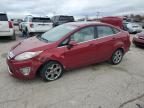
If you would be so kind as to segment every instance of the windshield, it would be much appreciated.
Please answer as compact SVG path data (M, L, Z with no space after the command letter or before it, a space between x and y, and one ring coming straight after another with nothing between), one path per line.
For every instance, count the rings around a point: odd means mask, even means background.
M64 25L66 24L62 25L61 25L54 28L50 30L43 34L42 34L41 38L48 41L53 42L54 42L60 39L66 35L67 34L71 32L77 28L76 26L68 25Z

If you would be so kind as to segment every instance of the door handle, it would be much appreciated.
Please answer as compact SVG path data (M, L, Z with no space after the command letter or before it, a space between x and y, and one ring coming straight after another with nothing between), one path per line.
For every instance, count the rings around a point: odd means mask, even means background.
M96 46L93 44L89 44L89 46Z
M117 37L113 37L112 40L115 40L116 38Z

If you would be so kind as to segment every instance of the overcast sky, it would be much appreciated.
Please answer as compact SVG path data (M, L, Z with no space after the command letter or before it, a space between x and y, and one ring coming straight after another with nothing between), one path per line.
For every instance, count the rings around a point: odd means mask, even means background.
M113 15L117 15L133 13L144 14L144 0L0 0L0 11L3 11L8 13L8 15L13 17L16 16L23 16L31 14L33 15L44 16L48 15L49 16L53 16L53 14L73 15L76 16L87 16L85 15L92 16L96 16L99 11L101 16Z

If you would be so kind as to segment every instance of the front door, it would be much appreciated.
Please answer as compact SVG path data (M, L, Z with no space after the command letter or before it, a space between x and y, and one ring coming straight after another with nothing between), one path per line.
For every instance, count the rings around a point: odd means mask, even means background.
M94 58L94 52L95 54L94 47L94 41L95 37L94 28L92 25L91 27L87 27L80 30L73 34L70 38L72 40L76 41L77 43L78 44L74 46L70 49L66 49L64 56L65 57L65 61L67 65L67 67L72 68L78 67L92 63L92 62Z

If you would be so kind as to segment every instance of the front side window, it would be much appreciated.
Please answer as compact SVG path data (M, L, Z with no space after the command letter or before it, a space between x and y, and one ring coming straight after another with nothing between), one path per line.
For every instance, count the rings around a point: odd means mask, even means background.
M104 37L109 35L113 35L114 33L111 27L107 26L97 26L97 31L98 37Z
M94 27L86 27L88 28L84 28L79 31L75 33L71 36L71 40L73 40L79 43L80 42L82 42L94 39Z

